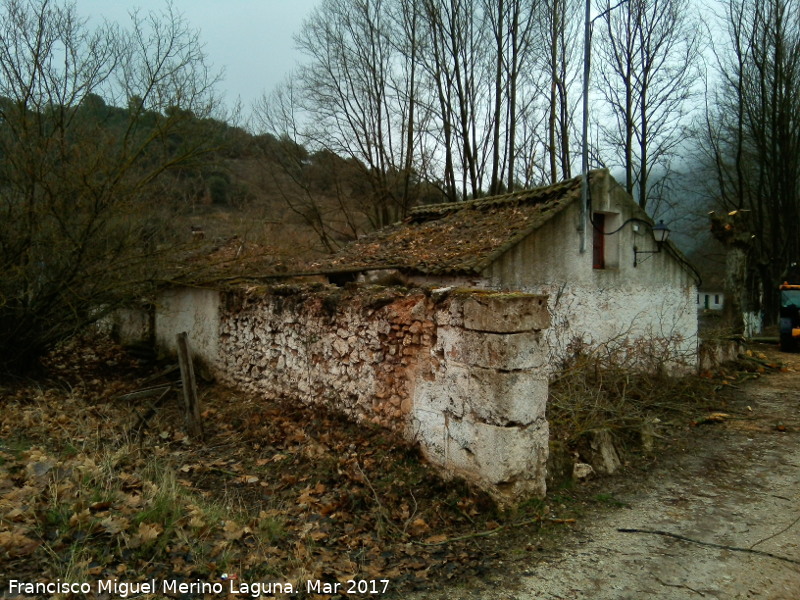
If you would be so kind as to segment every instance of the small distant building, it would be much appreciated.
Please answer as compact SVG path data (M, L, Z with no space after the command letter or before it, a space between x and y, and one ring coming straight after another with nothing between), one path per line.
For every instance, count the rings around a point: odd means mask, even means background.
M713 255L702 255L695 251L697 262L702 278L702 282L698 289L697 298L697 308L701 313L705 311L723 311L725 304L725 298L724 265L718 264L719 258L715 261Z
M697 308L700 310L722 311L724 307L724 303L725 297L723 292L715 288L698 291L697 298Z

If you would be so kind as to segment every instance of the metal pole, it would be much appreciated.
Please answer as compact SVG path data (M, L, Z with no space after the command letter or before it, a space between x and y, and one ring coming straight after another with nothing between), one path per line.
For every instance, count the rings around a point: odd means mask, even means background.
M580 252L584 253L586 249L586 240L588 225L590 221L590 208L588 204L588 187L589 165L588 153L589 85L591 42L591 0L586 0L585 11L584 63L583 86L582 161L581 204L581 222L579 226L580 236Z

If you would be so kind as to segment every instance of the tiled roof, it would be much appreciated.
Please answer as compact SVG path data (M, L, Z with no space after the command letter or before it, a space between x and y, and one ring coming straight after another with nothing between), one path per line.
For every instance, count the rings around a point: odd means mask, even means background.
M414 209L404 221L365 236L331 256L313 263L311 269L323 272L396 268L428 274L477 274L508 250L581 196L581 178L577 177L567 181L544 187L462 202L424 206Z
M204 243L196 244L188 250L186 256L179 260L170 274L169 280L173 281L210 282L237 279L241 278L245 279L284 276L288 273L303 272L306 268L306 260L290 255L285 248L264 245L235 236L227 239L218 239Z

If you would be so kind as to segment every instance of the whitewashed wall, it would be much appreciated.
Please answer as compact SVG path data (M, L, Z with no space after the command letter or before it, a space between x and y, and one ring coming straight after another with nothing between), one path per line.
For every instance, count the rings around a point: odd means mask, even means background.
M550 324L545 297L522 294L483 293L456 294L438 306L435 315L437 334L428 368L422 373L416 387L410 423L411 430L433 462L446 465L457 474L479 473L483 484L506 495L545 495L546 462L549 451L549 428L545 416L548 391L547 355L543 334Z
M548 439L545 409L547 398L547 357L543 334L549 324L546 298L529 294L447 289L409 292L375 286L342 289L334 286L278 286L271 289L239 289L222 292L187 288L166 291L156 306L156 338L164 348L173 348L176 334L187 330L193 351L221 381L258 396L283 397L314 405L323 405L358 420L367 420L394 430L419 443L424 454L450 474L466 477L501 497L544 494Z
M184 332L188 332L193 353L200 358L205 367L214 370L219 362L220 294L217 290L202 288L183 287L163 289L159 295L155 307L155 338L157 347L161 350L175 353L177 346L177 334Z
M698 335L695 282L687 268L665 250L657 254L640 254L634 268L634 249L649 251L657 248L649 228L639 223L629 223L616 233L606 236L606 269L593 269L591 232L588 238L585 252L580 253L579 232L580 209L577 201L516 246L510 249L483 273L486 286L497 289L515 289L548 296L552 324L546 335L553 371L577 351L601 353L623 363L648 368L663 368L675 373L695 371L697 367ZM631 217L646 218L619 185L607 174L598 177L592 187L593 210L615 215L610 227L616 228Z

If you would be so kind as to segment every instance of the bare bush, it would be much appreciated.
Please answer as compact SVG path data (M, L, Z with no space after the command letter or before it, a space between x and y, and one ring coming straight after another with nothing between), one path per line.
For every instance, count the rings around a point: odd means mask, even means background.
M129 31L107 25L92 30L76 13L75 6L43 0L1 0L0 5L0 267L0 369L28 368L45 349L138 294L156 276L160 258L167 250L170 215L162 201L168 181L163 175L172 168L197 162L206 150L202 136L192 135L191 124L211 111L215 76L208 71L197 35L170 7L164 14L132 15Z

